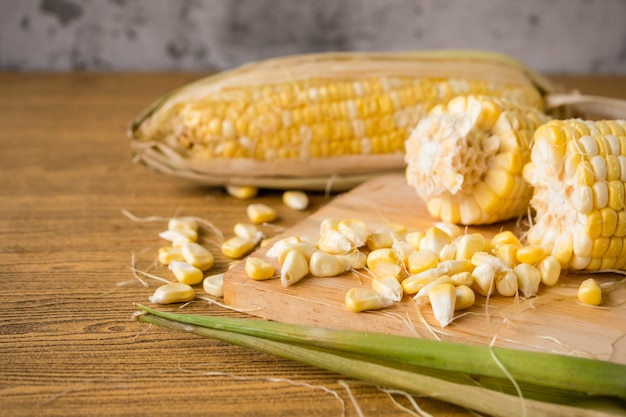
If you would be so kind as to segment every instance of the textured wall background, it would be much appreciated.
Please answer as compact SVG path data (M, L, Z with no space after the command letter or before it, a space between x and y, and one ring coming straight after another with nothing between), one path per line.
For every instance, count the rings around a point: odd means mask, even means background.
M626 73L626 0L181 0L0 0L0 69L21 70L220 70L258 59L280 55L317 51L344 50L387 50L457 48L489 49L514 55L535 69L549 73Z

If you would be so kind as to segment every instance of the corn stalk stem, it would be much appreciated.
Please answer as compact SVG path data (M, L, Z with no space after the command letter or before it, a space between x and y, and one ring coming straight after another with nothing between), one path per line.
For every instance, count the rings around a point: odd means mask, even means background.
M192 333L203 337L215 339L299 362L379 385L405 391L411 394L426 396L497 417L512 417L568 415L574 417L609 417L610 412L545 403L499 392L473 385L460 384L408 371L315 349L222 330L217 330L176 321L150 314L138 316L140 321L176 330Z
M239 333L285 343L298 344L351 354L356 352L360 355L390 363L462 373L478 380L482 377L500 380L504 386L511 378L522 386L526 384L561 393L573 393L579 397L590 396L614 397L623 402L626 398L626 366L610 362L545 353L438 341L368 332L338 330L258 320L170 313L153 310L138 304L139 309L165 318L198 326Z

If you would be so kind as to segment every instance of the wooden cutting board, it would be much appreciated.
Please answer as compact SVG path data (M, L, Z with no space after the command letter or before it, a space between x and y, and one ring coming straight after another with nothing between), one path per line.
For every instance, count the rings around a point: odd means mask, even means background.
M279 279L253 281L247 277L242 263L225 274L224 297L226 305L243 310L252 315L276 321L342 329L353 329L477 344L493 344L498 346L592 357L626 364L626 287L621 276L614 274L593 274L595 278L606 284L616 283L615 288L606 299L606 307L591 307L583 305L576 300L577 285L589 274L562 276L558 284L549 288L543 286L538 295L528 300L495 296L490 298L478 297L475 305L459 314L453 323L443 329L436 323L428 305L418 306L411 297L405 296L403 300L383 310L358 313L348 311L344 305L345 294L351 287L370 286L370 277L352 272L333 278L307 277L291 287L283 288ZM438 220L429 215L423 203L412 188L407 186L403 174L376 177L339 197L275 239L294 235L319 237L319 225L322 220L330 218L357 218L365 221L372 230L389 223L400 223L412 230L425 230ZM482 227L469 228L468 232L478 231L490 236L503 229L516 230L516 224L512 222ZM263 257L269 245L251 255Z

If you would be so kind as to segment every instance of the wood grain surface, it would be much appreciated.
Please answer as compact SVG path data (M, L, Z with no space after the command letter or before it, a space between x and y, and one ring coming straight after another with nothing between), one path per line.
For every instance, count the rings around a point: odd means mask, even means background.
M159 74L41 74L1 73L0 78L0 268L0 416L218 416L357 416L339 375L196 336L158 329L133 321L133 302L145 302L158 284L153 280L144 288L129 269L132 263L139 269L168 277L166 268L154 266L155 251L165 243L157 236L166 226L165 220L134 222L120 212L124 209L140 217L156 216L165 219L179 213L208 219L229 236L235 223L244 220L247 203L228 196L220 189L205 188L179 179L168 177L131 163L126 128L135 115L159 96L202 75L195 73ZM356 401L365 416L407 415L377 388L349 380ZM310 209L300 213L281 206L279 192L264 191L254 200L276 206L280 216L270 234L289 228L330 202L334 195L313 194ZM567 76L558 79L585 92L617 96L626 96L626 77L603 78ZM434 416L470 416L469 412L434 400L419 398L419 405ZM184 307L187 312L241 316L200 299ZM217 256L214 272L226 270L228 260ZM202 240L210 246L215 237L205 228ZM178 305L164 308L177 311ZM406 399L395 397L406 406Z

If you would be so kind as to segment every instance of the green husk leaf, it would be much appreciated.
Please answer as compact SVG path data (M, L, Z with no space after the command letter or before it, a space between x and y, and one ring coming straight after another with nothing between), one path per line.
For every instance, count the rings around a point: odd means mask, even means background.
M512 349L464 344L367 332L339 330L258 320L160 312L141 305L136 306L143 311L176 321L219 330L234 332L291 344L297 344L351 354L356 352L360 355L401 366L412 366L466 374L486 385L493 384L505 387L511 385L510 377L526 390L526 395L549 393L557 403L560 397L569 401L572 395L582 398L599 397L612 397L622 402L626 399L626 366L604 361L538 352L522 351Z
M599 406L593 403L586 404L578 403L578 407L551 404L490 390L476 385L457 383L419 373L387 366L383 363L372 362L354 357L344 352L330 352L313 347L309 347L270 340L259 337L208 328L168 319L152 314L144 314L139 316L140 321L168 328L187 332L241 346L339 373L346 376L401 390L417 395L423 395L498 417L534 416L538 417L560 415L566 415L574 417L593 417L608 416L614 413L624 413L623 409L613 409L595 410L587 408ZM140 306L144 311L150 309Z

